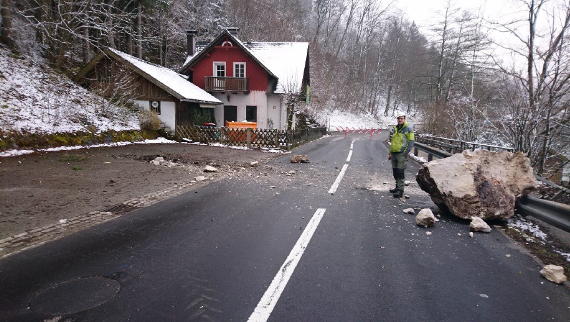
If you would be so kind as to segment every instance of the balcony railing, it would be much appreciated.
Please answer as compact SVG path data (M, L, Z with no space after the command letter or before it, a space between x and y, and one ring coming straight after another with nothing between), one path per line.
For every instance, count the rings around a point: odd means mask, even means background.
M205 76L205 90L208 91L223 92L227 91L232 92L249 92L248 78L224 77L217 77Z

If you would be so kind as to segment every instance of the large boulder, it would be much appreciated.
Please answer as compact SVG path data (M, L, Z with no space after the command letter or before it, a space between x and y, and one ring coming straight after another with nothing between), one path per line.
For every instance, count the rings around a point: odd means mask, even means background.
M468 150L444 159L440 159L424 164L417 174L416 179L421 189L429 193L433 202L441 208L447 209L453 214L461 218L468 219L479 217L483 219L500 219L509 218L514 215L515 201L522 196L536 189L535 177L528 158L523 153L493 152L482 150L472 151Z

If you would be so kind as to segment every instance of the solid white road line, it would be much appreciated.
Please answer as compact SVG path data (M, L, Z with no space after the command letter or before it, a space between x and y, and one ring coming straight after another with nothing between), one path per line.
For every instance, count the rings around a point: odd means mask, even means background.
M333 194L335 193L343 177L345 172L348 167L348 164L345 164L337 177L335 181L328 192L328 193Z
M351 149L350 151L347 158L346 162L349 162L351 158L353 152Z
M274 278L272 282L258 304L251 316L249 317L248 322L265 322L269 317L297 265L320 222L326 210L323 208L319 208L313 216L285 261Z

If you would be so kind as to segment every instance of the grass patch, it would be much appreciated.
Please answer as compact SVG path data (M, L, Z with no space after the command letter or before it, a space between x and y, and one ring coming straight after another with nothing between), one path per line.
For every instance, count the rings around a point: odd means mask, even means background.
M71 154L64 154L63 156L59 158L59 161L62 162L81 162L86 160L87 158L81 155Z
M82 170L84 169L78 166L74 166L73 165L72 170L77 171Z

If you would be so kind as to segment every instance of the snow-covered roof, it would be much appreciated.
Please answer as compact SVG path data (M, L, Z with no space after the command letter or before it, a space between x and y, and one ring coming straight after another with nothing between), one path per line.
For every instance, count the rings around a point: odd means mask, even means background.
M135 67L141 72L145 74L144 77L153 79L163 85L164 89L180 99L186 101L202 103L206 103L221 104L222 102L197 86L190 82L183 76L174 71L167 68L149 63L130 55L112 48L108 48L109 51L117 55Z
M302 90L302 83L307 60L309 46L309 42L246 42L245 44L226 30L208 45L197 45L195 55L188 56L181 70L184 71L199 61L201 56L205 55L216 42L224 35L229 37L264 68L272 76L278 78L277 87L275 93L298 92Z
M276 93L295 92L300 92L302 84L307 56L309 43L305 42L250 42L245 44L255 56L264 63L266 67L270 69L278 78Z

